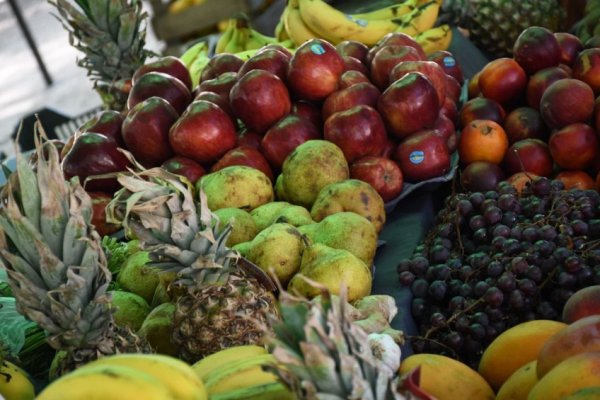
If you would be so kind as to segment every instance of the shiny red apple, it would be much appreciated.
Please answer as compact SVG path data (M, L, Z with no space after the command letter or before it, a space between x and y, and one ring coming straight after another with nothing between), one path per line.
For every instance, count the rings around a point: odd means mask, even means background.
M387 158L374 156L366 156L354 161L350 166L350 178L357 179L367 182L375 189L385 202L389 202L399 196L402 191L404 182L402 172L396 162Z
M127 102L128 109L132 109L136 105L149 98L155 96L163 98L170 103L178 114L182 114L192 100L191 92L180 80L164 73L158 72L148 72L141 76L132 87Z
M393 82L410 72L420 72L428 78L437 92L439 105L443 104L446 96L447 75L439 65L432 61L403 61L396 65L391 71L389 77L389 81Z
M412 135L398 145L395 151L393 158L399 165L403 173L405 180L411 182L417 182L429 179L443 175L450 171L451 163L450 154L444 139L434 130L423 130Z
M402 61L415 61L422 60L415 48L413 47L401 45L383 45L375 54L371 62L370 67L371 74L370 77L372 81L379 89L384 90L390 85L390 74L393 68Z
M322 110L322 116L325 120L334 113L347 110L358 105L367 105L372 107L376 107L379 98L381 94L379 90L371 83L359 83L352 86L334 92L327 97L323 103Z
M449 51L445 50L438 50L428 55L428 60L435 62L443 68L446 73L451 76L455 79L462 85L464 78L463 72L460 65L453 54Z
M371 82L368 77L364 74L358 71L350 70L351 71L346 71L342 74L338 83L338 89L344 89L357 83L361 83L365 82L370 84Z
M191 91L192 89L192 82L190 74L186 66L179 58L172 56L162 56L157 59L140 66L133 75L132 80L133 86L139 78L146 73L151 72L161 72L172 76L178 79Z
M248 72L254 69L259 69L268 71L276 75L284 82L287 78L287 71L290 57L278 50L272 49L268 49L266 50L262 50L251 57L245 62L239 70L238 74L240 77L244 75Z
M240 165L248 166L262 171L272 182L273 180L273 173L268 162L261 152L256 149L248 147L238 147L227 151L211 168L211 172L214 172L229 166Z
M195 161L189 158L180 156L176 156L165 161L160 167L172 173L183 176L188 179L189 183L195 184L200 178L206 174L206 171L202 165Z
M230 53L221 53L214 55L203 69L200 78L200 82L213 79L226 72L238 72L244 63L244 61L237 55Z

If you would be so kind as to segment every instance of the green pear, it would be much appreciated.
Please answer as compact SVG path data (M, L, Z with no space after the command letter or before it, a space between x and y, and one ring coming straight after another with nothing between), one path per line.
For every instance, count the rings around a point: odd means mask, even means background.
M155 290L152 300L150 304L152 308L154 308L164 303L170 302L174 302L176 299L171 289L171 285L173 281L177 278L177 272L165 272L163 271L159 273L159 282Z
M115 310L113 315L116 325L127 327L133 331L138 331L146 317L150 313L151 308L147 301L140 296L133 293L120 290L116 290L107 292L111 295L111 300L110 307Z
M377 233L374 226L364 217L353 212L340 212L326 217L320 222L302 226L298 229L310 238L313 242L324 244L332 248L348 250L360 259L367 265L372 265L377 247Z
M274 197L274 193L272 184L269 178L262 172L257 169L246 166L237 165L227 167L203 176L197 183L198 192L203 189L207 197L207 207L213 211L224 208L240 208L249 211L263 204L273 201Z
M373 224L378 234L382 230L386 220L386 216L383 199L372 186L363 181L355 179L350 179L333 183L323 188L319 193L311 209L311 215L313 220L319 222L328 216L337 213L347 211L351 211L363 216Z
M128 256L121 268L117 276L117 283L123 290L134 293L140 296L149 303L151 302L155 291L159 281L159 271L147 264L150 260L148 252L143 251L139 251Z
M285 286L294 274L299 270L303 252L305 247L305 240L296 227L286 223L275 223L259 233L252 241L248 252L246 258L267 272L272 268L279 281Z
M282 169L283 176L282 185L287 201L307 208L311 207L321 189L329 184L347 179L349 175L349 169L348 164L341 149L333 143L325 140L309 140L296 147L285 160Z
M230 247L242 242L245 242L253 239L259 231L254 220L247 211L237 208L224 208L214 211L214 212L219 218L221 222L221 227L225 227L227 223L232 223L232 229L226 244Z
M267 203L251 211L250 214L254 220L259 232L271 225L277 222L285 222L297 227L303 225L308 224L313 222L309 211L303 207L291 204L287 202L276 201L276 202Z
M287 201L287 197L284 190L283 185L284 179L285 179L283 174L279 174L279 175L276 180L274 187L275 197L278 201Z
M251 248L252 241L249 241L245 242L239 243L231 247L235 250L239 252L242 257L248 258L248 254Z
M172 303L163 303L152 310L147 316L137 334L146 339L157 353L175 356L177 355L177 348L171 342L171 337L173 330L173 317L177 306Z
M300 270L290 281L288 287L288 291L296 291L303 296L311 298L321 294L321 290L307 281L305 277L326 287L332 293L339 296L343 284L347 289L347 301L352 302L370 294L372 286L372 276L369 268L365 263L348 251L340 249L335 249L320 243L316 243L304 249Z

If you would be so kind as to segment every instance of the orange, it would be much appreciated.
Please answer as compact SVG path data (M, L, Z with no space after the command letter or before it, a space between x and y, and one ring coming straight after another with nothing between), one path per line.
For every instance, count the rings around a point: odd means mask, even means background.
M459 141L458 149L461 162L466 165L476 161L487 161L496 164L501 163L508 148L508 138L502 126L491 120L475 120L470 122L462 129Z

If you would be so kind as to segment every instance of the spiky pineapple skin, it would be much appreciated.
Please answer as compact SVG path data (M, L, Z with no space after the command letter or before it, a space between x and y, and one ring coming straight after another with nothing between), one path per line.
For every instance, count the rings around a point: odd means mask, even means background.
M558 0L523 0L519 1L503 0L445 0L442 6L441 15L441 20L450 22L469 31L469 39L479 48L493 57L502 57L512 55L512 49L517 36L526 28L532 26L541 26L555 32L560 29L565 13L561 7Z
M206 356L226 348L239 345L255 344L262 345L265 332L264 328L268 323L268 318L277 315L276 302L274 295L266 290L254 278L231 275L227 283L216 285L209 285L196 292L184 295L179 299L174 317L174 327L172 340L179 350L179 358L191 363L195 362Z

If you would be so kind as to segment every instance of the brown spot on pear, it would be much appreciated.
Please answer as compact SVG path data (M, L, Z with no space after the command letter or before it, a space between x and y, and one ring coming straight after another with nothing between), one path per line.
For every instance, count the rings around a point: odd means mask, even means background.
M148 253L144 251L139 251L132 254L126 259L117 276L117 282L120 287L125 290L136 294L142 297L146 302L151 303L154 293L159 282L159 274L158 270L147 265L150 260Z

